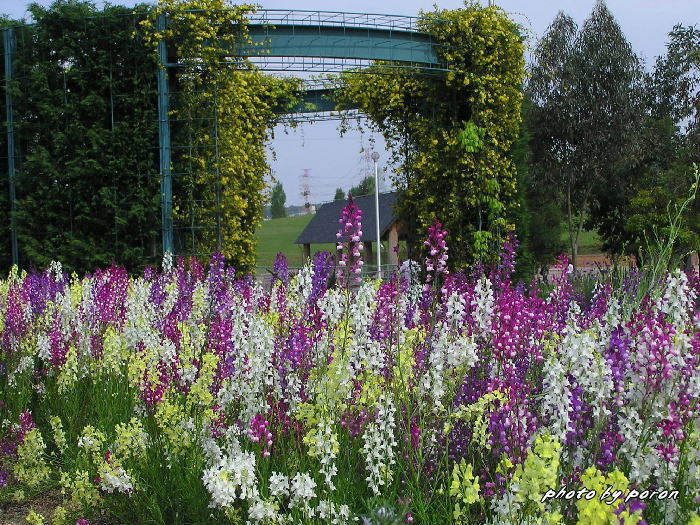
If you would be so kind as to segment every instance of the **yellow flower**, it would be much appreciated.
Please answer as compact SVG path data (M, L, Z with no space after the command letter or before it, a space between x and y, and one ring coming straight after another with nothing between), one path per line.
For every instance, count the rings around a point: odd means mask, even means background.
M66 361L60 370L58 377L58 392L62 394L67 392L78 379L78 354L77 350L73 344L71 344L66 354Z
M166 437L175 455L181 455L185 453L192 443L192 438L187 428L189 421L182 407L173 403L166 397L163 401L158 404L155 416L156 421L160 429Z
M620 522L614 512L618 506L614 504L608 504L610 500L601 499L601 497L597 497L589 500L585 499L581 499L577 501L578 515L577 525L616 525ZM617 470L613 471L606 477L596 467L591 466L586 470L581 478L581 484L589 490L593 490L598 495L603 495L609 487L614 491L618 490L623 493L627 490L629 482L623 473ZM637 522L635 516L627 513L628 523L633 524Z
M70 492L69 508L76 511L85 511L97 507L100 497L98 490L95 484L91 481L89 473L86 471L76 470L73 476L65 472L62 473L60 482L62 495L66 496Z
M68 513L64 506L59 506L55 509L52 521L52 525L68 525Z
M52 416L49 421L51 428L53 432L54 441L57 447L61 452L65 452L67 447L67 443L65 433L63 430L61 419L57 416Z
M115 426L116 435L114 453L121 458L127 459L131 458L138 459L144 456L146 452L147 442L147 435L140 420L136 417L132 417L128 424L121 423Z
M541 434L535 439L534 447L530 449L523 465L519 465L514 473L512 481L518 484L518 491L515 496L516 500L522 503L532 501L542 512L545 508L541 500L546 491L556 485L558 477L558 471L560 460L561 445L557 439L547 434Z
M455 507L453 513L454 518L458 523L465 522L466 518L464 514L463 504L467 506L479 501L479 493L480 489L479 480L473 473L473 468L471 464L466 464L463 458L459 465L454 465L452 476L452 482L450 488L450 496L456 497Z
M105 434L100 430L96 429L90 425L84 427L81 437L78 440L78 446L91 456L93 462L98 463L102 460L103 446L106 440Z
M37 513L33 510L30 510L29 514L25 518L28 523L32 525L43 525L44 523L44 519L43 515Z
M50 475L50 470L45 460L45 444L41 435L38 429L34 428L27 433L23 443L17 448L18 459L13 468L13 472L19 481L32 488L36 488L48 479Z
M220 358L215 353L206 352L203 357L199 376L193 384L191 389L187 397L187 407L188 411L195 404L202 408L210 408L213 403L214 399L211 393L211 387L213 383L216 370Z

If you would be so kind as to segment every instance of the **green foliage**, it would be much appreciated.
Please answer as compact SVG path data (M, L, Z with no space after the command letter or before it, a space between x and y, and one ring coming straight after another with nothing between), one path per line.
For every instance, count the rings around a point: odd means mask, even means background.
M527 131L527 122L525 118L521 124L520 135L511 148L511 155L517 171L518 207L515 214L516 235L520 243L516 268L516 278L528 281L538 269L546 269L564 249L564 243L560 240L562 236L562 213L551 192L543 189L540 185L533 183L529 167L531 134ZM523 106L527 107L527 100Z
M669 34L669 39L666 55L657 58L652 78L647 93L653 109L652 116L656 119L663 119L670 118L675 124L679 124L698 111L697 98L700 93L700 28L693 26L683 26L679 24L675 26Z
M458 136L460 144L466 153L476 153L484 147L483 139L485 135L485 129L477 126L471 121L468 121L463 130L459 132Z
M670 195L662 188L658 188L659 196L652 192L642 191L632 202L632 208L638 212L630 217L629 226L641 229L644 240L640 245L638 254L640 259L641 279L636 291L635 303L639 305L647 293L655 298L659 298L664 288L658 285L665 272L678 268L690 250L700 250L700 208L697 196L700 183L700 172L695 164L690 175L691 185L685 189L685 195Z
M351 188L348 193L355 197L367 195L373 195L375 191L375 180L373 176L364 177L358 185Z
M163 38L181 61L175 80L179 97L174 101L173 116L183 124L175 133L175 140L192 146L181 151L174 160L175 171L185 172L174 187L174 214L181 228L190 230L188 237L182 240L184 248L200 255L220 251L238 271L252 271L255 266L255 231L261 220L266 187L265 176L271 172L266 159L265 144L270 140L277 109L294 104L299 81L278 79L264 74L249 60L233 56L232 50L252 42L248 36L246 14L255 10L253 6L247 5L229 7L224 0L162 0L154 10L153 15L143 26L150 37L154 55L158 39ZM164 13L168 18L167 29L161 33L154 30L156 17Z
M337 188L335 192L334 199L335 200L344 200L345 198L345 193L342 188Z
M99 10L92 2L58 1L46 8L34 3L30 9L36 24L16 28L15 81L9 86L14 99L18 210L16 216L22 266L46 267L51 260L60 259L67 270L82 272L117 262L134 271L159 260L161 215L159 185L156 42L162 36L168 44L172 61L176 55L182 66L170 74L175 216L179 230L192 232L190 245L181 236L175 239L195 253L210 253L219 248L236 267L244 271L254 268L254 231L260 221L266 193L265 175L269 173L264 144L269 140L276 110L293 102L296 83L265 76L248 61L231 56L236 47L246 41L245 18L250 6L228 9L223 1L165 2L155 9L142 5L134 9L107 5ZM1 263L9 267L9 221L5 222L0 241ZM168 26L162 35L155 31L154 21L160 13L168 13ZM0 208L9 216L8 190L0 192ZM6 138L3 132L0 147L6 150ZM2 19L2 26L15 23Z
M571 17L560 13L538 45L526 91L533 104L527 116L533 136L532 177L544 190L556 195L566 211L571 251L575 266L581 234L586 216L598 217L597 204L612 196L608 201L615 208L616 194L622 193L629 174L623 168L633 150L634 136L642 119L642 74L639 61L614 18L602 1L598 1L579 32Z
M428 77L415 70L391 68L391 64L376 64L363 74L346 73L341 77L342 91L339 102L356 104L370 118L372 127L382 133L392 152L392 161L397 167L396 186L404 191L397 207L413 249L420 246L421 235L437 216L449 232L450 260L455 267L463 267L476 261L493 258L508 232L513 230L514 214L517 207L515 167L510 157L510 147L518 135L524 62L522 43L516 26L499 8L470 5L462 9L434 11L421 20L421 30L430 33L438 45L441 58L451 71L444 76Z
M286 217L286 211L285 207L286 195L282 185L279 181L273 188L271 196L271 202L270 209L271 217L274 219Z
M657 185L641 190L630 200L630 215L625 226L627 230L636 234L641 240L634 247L649 257L649 242L659 238L673 240L669 258L676 260L691 251L700 251L700 200L696 198L698 182L698 169L695 165L692 170L680 167L668 172L668 178L663 177L656 181ZM666 271L666 266L660 271Z
M100 11L90 2L56 2L46 8L33 3L30 9L36 24L15 28L16 53L13 65L15 80L12 84L17 151L17 222L21 265L44 267L53 259L61 260L68 271L90 271L115 261L134 271L157 261L160 216L157 171L157 113L153 102L156 96L155 62L134 29L147 7L126 8L107 5ZM10 236L8 229L3 227L1 243ZM4 201L7 190L1 192Z
M700 162L700 131L697 119L689 119L698 110L694 105L700 95L700 30L692 26L687 27L677 26L670 32L666 55L657 59L653 73L646 77L644 97L645 119L635 131L632 148L618 169L621 174L618 185L610 185L607 180L601 186L587 226L595 226L604 240L604 248L617 253L645 251L648 238L656 232L665 236L670 226L667 205L678 206L687 197L687 189L693 183L692 164ZM679 252L697 248L698 206L696 202L688 205L679 223L679 230L674 249Z
M7 187L7 177L8 172L7 163L7 140L6 129L0 130L0 172L3 177L3 181L0 185L0 214L7 218L0 227L0 271L6 274L11 265L10 220L10 206L9 193ZM0 28L18 25L22 22L8 18L4 15L0 15ZM4 88L0 94L0 102L4 116L5 94ZM5 79L5 67L4 60L0 60L0 73Z

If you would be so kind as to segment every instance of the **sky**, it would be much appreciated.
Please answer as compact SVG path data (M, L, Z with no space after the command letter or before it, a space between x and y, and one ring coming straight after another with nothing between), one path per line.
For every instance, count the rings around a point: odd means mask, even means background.
M308 184L311 192L310 200L313 204L332 200L336 188L341 187L346 191L361 180L363 176L374 173L368 153L372 140L380 154L379 169L385 173L382 187L387 188L391 167L386 165L389 153L385 151L382 137L368 133L349 132L340 138L336 121L303 124L292 130L277 125L271 147L276 156L269 155L273 174L284 186L288 204L303 204L303 170L309 170ZM700 25L700 0L607 0L606 4L617 20L635 52L644 60L647 69L651 69L656 56L664 54L668 33L675 24ZM385 0L381 2L366 0L357 1L339 0L332 2L317 0L262 0L260 8L271 9L325 10L370 13L382 13L415 16L422 10L430 11L436 2L441 9L453 9L463 6L462 0ZM590 12L596 0L492 0L501 7L518 23L526 29L529 37L527 45L532 48L561 9L581 25ZM27 3L20 0L0 0L0 12L15 17L25 17ZM113 4L131 5L138 3L133 0L112 0ZM49 0L37 0L40 5L49 5Z

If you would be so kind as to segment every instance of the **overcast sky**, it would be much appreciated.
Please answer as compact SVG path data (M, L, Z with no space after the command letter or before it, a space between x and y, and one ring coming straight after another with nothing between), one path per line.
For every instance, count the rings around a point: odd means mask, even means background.
M371 172L371 164L360 150L369 148L369 139L374 138L381 153L380 166L389 154L382 150L382 137L349 133L340 139L335 121L300 125L296 130L285 131L281 126L276 129L276 137L272 144L277 156L271 163L275 176L283 183L287 197L287 204L301 204L302 174L304 169L310 169L311 202L320 202L332 199L335 188L341 187L346 191L361 179L363 172ZM617 20L636 53L645 61L648 69L656 57L664 53L668 33L675 24L692 25L700 24L700 0L608 0L606 4ZM383 13L415 16L422 10L431 10L435 2L440 8L451 9L464 5L460 0L385 0L381 2L366 0L355 1L341 0L334 2L315 0L266 0L259 3L262 8L348 11L352 12ZM530 47L542 34L560 9L569 14L580 25L591 11L595 0L493 0L529 31ZM27 3L20 0L0 0L0 12L15 17L25 17ZM113 0L112 4L135 5L133 0ZM39 0L38 4L49 5L49 0Z

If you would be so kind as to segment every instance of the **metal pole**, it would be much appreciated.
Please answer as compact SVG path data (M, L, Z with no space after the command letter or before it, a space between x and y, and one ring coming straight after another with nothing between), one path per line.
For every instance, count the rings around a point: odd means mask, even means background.
M218 124L217 89L215 86L214 99L214 127L215 149L216 174L217 178L216 185L216 199L217 243L217 251L221 253L223 244L222 225L222 216L221 197L222 189L220 169L219 144L218 137Z
M8 159L8 171L10 202L10 208L11 252L13 265L18 265L18 251L16 223L15 154L14 132L13 119L13 100L10 83L11 83L13 74L13 65L14 39L13 28L7 28L3 30L4 46L5 84L5 91L7 122L6 126Z
M376 232L376 246L377 274L379 278L382 278L381 267L381 246L380 237L379 214L379 204L378 197L379 193L378 180L378 167L377 162L379 158L379 152L373 152L371 157L374 162L375 174L375 210Z
M161 39L158 43L159 65L157 80L158 93L159 133L161 188L162 214L162 228L163 256L167 253L173 254L172 190L171 151L169 115L169 90L167 70L168 53L165 41ZM165 14L157 16L156 27L159 32L164 31L166 23Z

